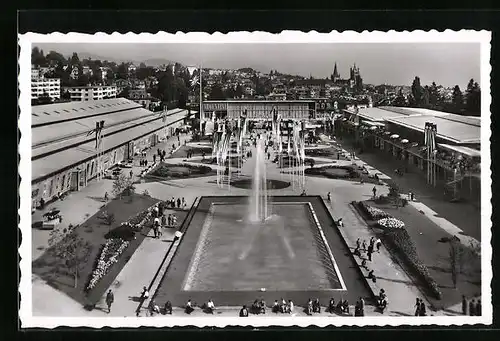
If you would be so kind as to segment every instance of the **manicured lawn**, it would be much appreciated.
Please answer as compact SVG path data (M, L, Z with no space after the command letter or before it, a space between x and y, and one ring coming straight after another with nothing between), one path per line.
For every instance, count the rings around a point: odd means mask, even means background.
M376 204L372 201L365 202L372 207L380 208L394 217L404 222L407 231L415 244L420 258L427 267L431 276L438 284L443 296L441 300L432 299L431 294L427 297L436 308L445 308L457 303L461 302L461 295L465 295L469 297L480 294L481 290L480 286L481 282L480 262L478 259L469 261L464 268L464 273L458 276L457 289L454 289L450 268L449 255L450 248L448 243L442 243L438 241L444 237L452 237L451 235L438 226L423 214L410 205L402 208L396 208L391 205L382 205Z
M368 174L364 174L361 170L356 167L352 166L341 166L331 165L329 166L316 166L312 168L306 168L304 173L308 176L315 176L333 179L340 179L359 182L362 178L364 182L369 183L378 183L378 180L370 178Z
M180 179L214 175L217 173L208 166L196 165L192 165L187 163L183 164L175 164L162 163L146 176L153 179L159 179L163 180L168 179Z
M76 288L74 286L74 276L61 266L62 260L54 256L49 247L43 255L32 263L32 272L48 282L50 286L62 291L75 300L85 306L94 304L99 300L141 243L149 231L151 224L146 224L142 231L136 234L136 239L130 241L130 245L126 248L107 274L100 280L94 289L87 293L85 289L89 280L102 246L106 241L105 235L112 229L155 204L159 200L146 196L134 194L131 201L126 195L121 199L112 200L97 213L75 229L78 236L91 244L89 261L82 265ZM107 225L100 217L104 211L115 215L115 220L111 225Z

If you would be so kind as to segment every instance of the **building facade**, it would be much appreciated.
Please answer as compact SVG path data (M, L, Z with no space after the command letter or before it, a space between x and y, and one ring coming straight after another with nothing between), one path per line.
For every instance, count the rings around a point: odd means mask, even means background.
M89 101L102 100L108 98L116 98L117 94L117 86L84 86L82 87L66 87L62 90L69 92L71 101Z
M52 99L60 99L61 95L60 79L56 78L32 78L31 83L31 95L32 99L37 99L45 93ZM33 76L33 71L32 74Z
M143 108L138 104L122 98L118 98L84 103L71 102L32 107L32 205L37 208L42 198L45 203L51 201L59 194L63 194L69 191L77 191L84 187L98 175L98 163L104 171L121 162L130 160L144 150L155 146L165 139L174 135L176 128L181 128L192 114L189 110L177 109L169 110L160 115L156 112L151 112ZM97 120L105 120L105 125L103 130L102 153L99 163L95 147L95 135L88 135L88 127L93 125Z
M283 120L307 120L315 117L315 101L291 101L281 100L277 101L257 100L250 100L226 101L223 100L219 101L203 101L203 112L202 121L208 121L217 118L223 118L236 119L245 113L248 119L258 121L268 121L272 120L272 112L275 108Z

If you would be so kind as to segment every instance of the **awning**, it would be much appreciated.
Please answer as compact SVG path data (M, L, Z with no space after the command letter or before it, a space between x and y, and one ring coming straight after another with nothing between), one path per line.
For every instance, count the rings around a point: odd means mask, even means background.
M367 121L363 121L362 124L365 125L372 127L385 127L385 124L380 122Z
M399 135L398 134L394 134L390 136L391 139L395 139L399 138Z
M371 126L370 129L371 130L373 131L379 129L377 126Z
M446 149L450 151L457 152L461 154L465 155L469 157L481 157L481 152L478 150L467 147L451 145L447 144L438 144L438 146L444 149Z
M410 142L409 141L408 139L404 139L400 141L402 142L401 143L405 144Z
M383 133L386 135L390 135L391 133L387 131Z

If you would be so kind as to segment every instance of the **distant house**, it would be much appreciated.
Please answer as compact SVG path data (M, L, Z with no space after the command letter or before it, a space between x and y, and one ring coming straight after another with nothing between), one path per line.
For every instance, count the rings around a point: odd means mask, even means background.
M70 77L73 79L78 79L79 75L79 70L77 66L73 66L71 70Z
M83 66L82 70L82 74L84 75L91 76L93 75L93 73L92 69L88 66Z
M137 67L132 63L128 66L128 72L131 73L136 71Z

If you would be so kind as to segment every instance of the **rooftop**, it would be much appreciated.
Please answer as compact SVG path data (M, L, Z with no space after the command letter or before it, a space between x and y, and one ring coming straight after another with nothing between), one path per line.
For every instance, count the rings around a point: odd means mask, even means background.
M93 139L87 137L88 142L85 142L85 137L83 137L83 143L77 147L65 149L46 156L44 156L32 161L32 182L39 181L48 176L66 168L72 167L86 161L88 159L95 157L95 143ZM172 115L168 116L164 123L160 116L155 120L147 122L130 128L125 130L116 132L112 134L104 135L103 142L105 151L113 149L160 129L166 126L184 119L188 111L177 109Z
M111 99L108 99L92 101L59 103L35 106L32 106L31 113L32 111L32 128L41 125L45 125L84 118L88 116L96 116L113 112L132 109L135 108L142 108L141 104L122 98L115 98Z
M407 128L422 132L424 132L425 124L427 121L437 125L437 137L458 144L479 144L481 127L475 122L473 124L459 120L455 117L459 115L449 114L447 115L438 116L428 115L415 115L403 117L401 116L389 119L387 121Z

